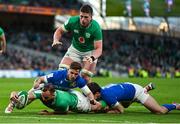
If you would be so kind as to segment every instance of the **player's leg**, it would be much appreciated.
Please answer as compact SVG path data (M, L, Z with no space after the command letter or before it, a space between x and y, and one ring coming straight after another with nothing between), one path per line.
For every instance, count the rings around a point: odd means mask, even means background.
M152 112L156 114L163 114L167 113L172 110L178 109L179 105L173 104L165 104L161 106L157 103L157 102L153 97L149 95L148 99L145 101L143 105Z
M147 109L156 114L164 114L172 110L176 109L176 105L174 104L165 104L162 106L160 106L154 98L146 92L144 92L144 88L139 85L135 84L134 83L135 90L136 88L135 99L136 99L147 108Z
M155 85L151 82L144 87L144 92L148 92L154 89L155 89ZM122 104L124 108L128 108L133 102L140 102L136 99L132 101L122 101L121 104Z
M62 59L59 65L59 70L64 69L65 67L67 70L72 62L77 62L81 63L81 56L79 55L79 51L78 51L71 45L68 49L68 50Z
M70 64L74 61L69 57L65 57L67 56L63 57L63 58L60 63L59 66L59 68L57 69L61 70L67 68L65 69L69 69Z

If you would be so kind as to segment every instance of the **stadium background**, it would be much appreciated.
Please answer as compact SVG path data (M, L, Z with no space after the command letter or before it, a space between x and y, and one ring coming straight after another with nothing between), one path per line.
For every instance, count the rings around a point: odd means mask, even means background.
M62 39L63 45L55 48L51 48L53 33L56 27L63 24L63 23L69 16L78 14L78 10L80 7L87 0L26 0L0 0L0 26L4 29L7 41L7 53L0 56L0 83L1 85L0 90L2 95L0 97L0 122L73 122L85 122L83 123L96 122L102 123L119 122L172 122L170 123L180 122L177 118L179 113L177 112L163 116L151 115L144 109L136 104L129 108L127 113L121 117L118 115L94 114L88 115L82 113L82 118L75 114L59 117L58 116L44 117L37 115L38 111L44 108L39 102L33 104L21 111L16 111L11 115L4 115L4 109L8 102L9 93L13 90L29 90L35 77L49 73L53 70L56 70L60 61L70 44L71 34L65 34ZM162 103L171 102L174 100L180 101L178 97L179 91L177 89L180 85L180 17L180 5L178 0L174 0L174 7L170 13L166 13L166 7L164 0L154 1L151 2L151 16L147 17L143 14L143 10L141 7L143 0L132 0L133 12L132 17L128 17L123 13L125 0L93 0L88 2L93 5L94 12L94 18L100 23L103 30L103 54L100 58L98 63L96 77L92 80L100 82L101 86L111 82L132 81L144 85L150 82L155 82L157 89L151 93ZM6 120L10 117L13 120ZM92 118L89 121L87 119Z

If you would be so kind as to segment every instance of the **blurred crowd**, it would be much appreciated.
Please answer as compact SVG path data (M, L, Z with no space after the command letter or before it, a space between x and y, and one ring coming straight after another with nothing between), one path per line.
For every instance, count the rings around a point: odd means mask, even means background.
M18 70L43 70L41 71L46 70L50 70L57 69L57 65L55 64L58 64L53 61L55 60L49 59L45 56L38 56L26 53L23 53L25 52L21 50L17 50L13 48L10 49L6 51L8 52L3 56L0 57L0 62L1 60L0 66L1 70L6 70L10 69L15 70L13 69Z
M115 71L121 74L126 73L132 76L143 76L146 74L151 77L156 76L158 72L163 76L165 76L167 72L174 76L175 71L180 69L180 39L152 35L139 33L135 33L126 31L114 30L103 31L103 54L98 61L97 70L103 69L111 71ZM71 34L64 35L62 39L63 45L55 48L51 48L53 33L38 32L36 33L30 30L26 31L20 32L11 32L7 33L7 40L9 44L15 45L22 46L20 47L31 49L38 52L42 52L55 55L59 59L64 55L66 51L70 44ZM9 49L7 53L4 57L1 57L1 61L0 66L1 69L31 69L35 70L38 69L42 70L51 69L49 70L57 69L58 65L54 60L49 60L45 57L38 57L26 54L24 54L22 50L21 52L11 49Z
M172 76L174 75L176 71L180 69L180 39L175 39L168 37L164 37L158 36L139 33L135 33L123 31L105 31L104 34L104 50L101 62L104 65L100 65L106 67L109 69L116 70L120 72L129 72L129 74L133 74L130 76L146 76L144 75L155 77L153 76L157 76L158 73L159 75L164 77L168 73Z
M21 5L31 6L35 6L40 7L38 6L47 7L59 8L74 9L79 9L81 5L81 3L77 0L0 0L0 3L6 4Z

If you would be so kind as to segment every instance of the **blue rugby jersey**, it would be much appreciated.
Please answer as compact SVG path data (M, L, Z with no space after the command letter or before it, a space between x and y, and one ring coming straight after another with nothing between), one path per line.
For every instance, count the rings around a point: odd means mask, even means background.
M113 106L118 102L125 101L129 101L133 100L133 99L135 95L135 89L133 85L129 83L121 83L117 84L110 84L104 87L102 87L101 94L101 99L105 101L109 106Z
M56 89L65 90L70 90L70 89L79 87L80 88L84 87L86 84L86 80L81 77L80 76L79 74L78 77L73 81L69 81L67 80L67 76L68 70L64 69L65 70L60 70L53 72L48 75L45 76L46 80L47 78L47 83L52 83L55 87Z

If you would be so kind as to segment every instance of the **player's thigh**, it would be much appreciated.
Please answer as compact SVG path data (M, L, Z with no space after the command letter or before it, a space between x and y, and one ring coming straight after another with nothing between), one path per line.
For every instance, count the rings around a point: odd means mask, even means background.
M73 61L71 58L67 57L63 57L63 58L60 63L59 66L59 68L60 70L66 68L67 70L70 66L70 65Z
M146 93L148 92L145 92L144 88L141 86L137 84L131 84L134 86L135 90L134 102L135 100L136 102L136 100L141 103L144 104L144 103L148 98L149 94Z
M69 65L74 61L69 57L63 57L63 58L60 63L60 64Z
M154 113L161 114L168 112L166 111L168 110L158 104L156 100L150 95L149 95L148 99L145 101L143 105L149 110Z
M68 50L65 54L61 62L63 64L68 63L72 63L73 61L81 63L81 61L82 57L81 52L77 51L74 47L70 46L68 49Z

